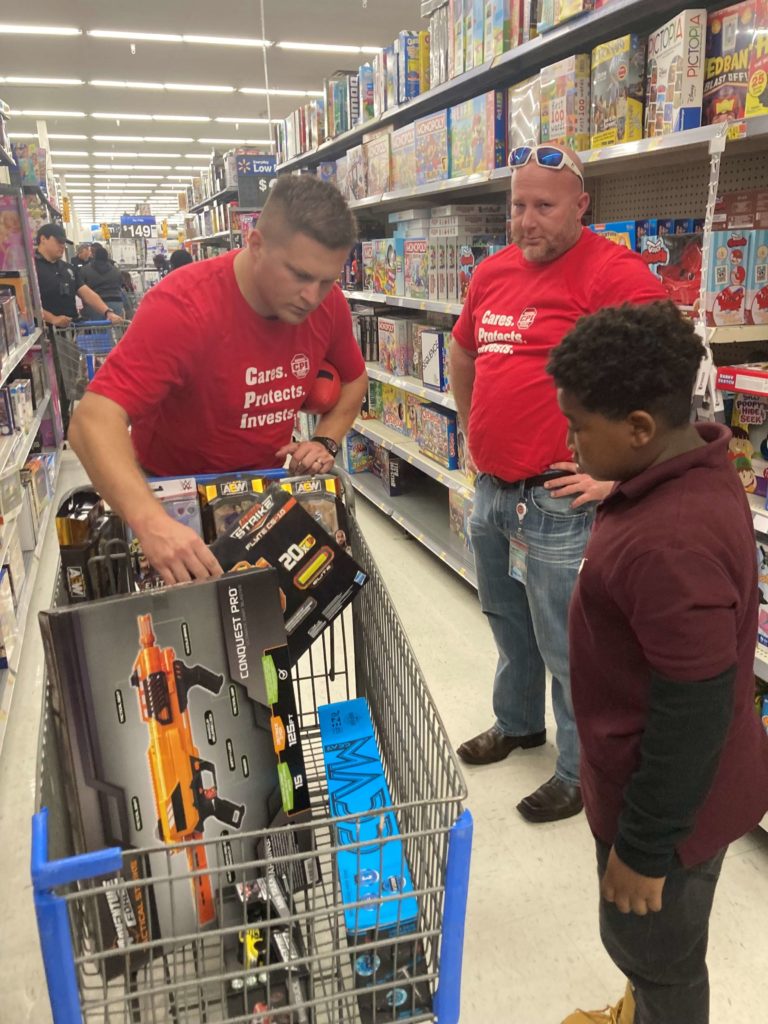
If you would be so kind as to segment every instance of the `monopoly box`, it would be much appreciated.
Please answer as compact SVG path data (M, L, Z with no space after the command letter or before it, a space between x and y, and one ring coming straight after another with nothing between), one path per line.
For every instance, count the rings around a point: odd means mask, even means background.
M426 239L408 238L404 240L404 294L412 298L425 299L429 296L427 290L428 280L428 243Z

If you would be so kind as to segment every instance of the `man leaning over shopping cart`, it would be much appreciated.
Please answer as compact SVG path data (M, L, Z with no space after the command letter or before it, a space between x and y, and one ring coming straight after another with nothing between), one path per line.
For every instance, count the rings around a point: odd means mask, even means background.
M121 323L123 318L113 312L101 297L81 280L79 268L63 259L65 244L69 241L62 226L53 222L41 226L37 232L35 262L45 323L60 328L67 327L79 317L76 305L76 296L80 297L84 304L102 315L105 320Z
M365 365L353 332L349 308L336 282L356 237L356 220L336 188L309 176L279 178L244 249L184 267L163 279L145 296L125 336L106 361L74 413L68 437L96 488L136 533L147 559L169 584L221 573L216 560L195 532L172 520L150 493L144 475L179 476L281 466L289 455L291 472L322 473L331 469L339 444L358 413L367 385ZM302 406L323 359L336 366L342 383L338 403L322 417L312 441L291 443L294 415Z

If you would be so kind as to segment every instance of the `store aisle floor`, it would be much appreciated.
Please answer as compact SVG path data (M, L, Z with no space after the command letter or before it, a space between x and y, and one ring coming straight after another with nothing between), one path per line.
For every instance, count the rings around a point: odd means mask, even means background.
M529 826L514 809L517 802L553 773L555 758L552 721L547 722L551 741L540 749L515 753L498 765L465 769L475 829L465 946L461 1024L558 1024L575 1007L594 1009L616 1001L623 992L624 981L603 950L597 931L597 891L593 844L583 814L564 822ZM490 694L495 659L490 635L473 590L373 507L363 501L359 509L360 523L400 615L454 747L490 724ZM765 1016L764 973L765 922L768 911L768 835L759 830L730 847L713 911L709 960L712 988L712 1024L759 1020Z
M575 1007L595 1008L617 999L623 988L622 979L603 952L597 933L593 848L583 815L563 823L529 826L516 814L515 803L553 772L554 750L550 744L537 750L513 754L502 764L466 771L475 830L463 976L462 1024L557 1024ZM400 614L454 746L489 724L490 683L495 660L489 635L474 591L372 507L363 502L359 509L361 525ZM32 647L24 661L0 766L0 858L5 894L0 946L0 1024L47 1024L51 1019L36 939L29 880L28 823L33 807L42 676L23 670L34 661ZM730 848L714 911L710 961L713 990L712 1024L762 1019L764 941L768 886L768 836L758 831ZM40 594L52 591L56 540L47 545L48 569L41 575ZM70 482L76 463L60 482L60 491Z

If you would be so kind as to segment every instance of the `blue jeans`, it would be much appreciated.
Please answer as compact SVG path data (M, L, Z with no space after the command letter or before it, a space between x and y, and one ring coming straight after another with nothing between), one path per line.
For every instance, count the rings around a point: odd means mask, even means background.
M579 782L579 746L571 698L568 659L568 607L594 517L594 505L571 509L569 498L554 498L543 486L527 490L522 482L501 488L490 475L482 474L478 476L470 528L476 564L480 602L491 627L499 656L493 688L493 708L499 729L506 735L527 735L545 730L545 665L552 675L552 700L557 729L558 758L555 775L569 784ZM528 546L526 585L511 577L509 570L510 539L518 537ZM516 507L525 504L525 513L520 517Z

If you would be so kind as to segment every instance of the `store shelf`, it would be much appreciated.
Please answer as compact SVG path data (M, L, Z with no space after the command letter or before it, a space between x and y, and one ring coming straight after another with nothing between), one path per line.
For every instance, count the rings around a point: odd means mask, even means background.
M768 396L768 369L762 371L744 366L719 366L717 372L717 388L723 391Z
M22 190L25 195L33 195L41 199L47 207L50 213L57 218L61 219L62 216L60 211L56 207L52 205L44 192L38 186L29 184L22 184Z
M354 429L386 449L398 455L430 477L446 487L456 490L466 497L473 497L474 489L465 476L458 471L446 470L419 450L417 443L377 420L365 420L357 418L353 425Z
M392 519L459 575L476 588L477 582L473 559L459 539L450 529L448 523L448 505L446 491L437 484L394 497L387 496L379 479L368 472L351 476L353 488Z
M411 376L397 376L386 371L378 363L367 362L366 367L369 378L398 387L407 392L418 396L431 402L456 411L456 405L455 400L451 394L441 393L423 385L421 381Z
M229 199L237 199L238 191L237 187L227 187L196 204L189 207L187 212L192 213L200 212L210 206L219 205Z
M20 343L9 353L3 361L0 371L0 387L4 384L10 375L32 346L34 346L41 338L43 333L41 328L37 328L29 335L22 338Z
M354 291L344 291L344 294L349 301L382 305L389 305L399 307L459 316L463 307L463 303L456 303L425 300L403 296L386 295L374 292Z
M41 563L41 557L56 499L52 498L43 514L40 524L37 544L34 551L24 556L26 575L16 614L17 628L17 637L9 662L8 668L0 670L0 753L1 755L20 661L24 642L24 633L29 625L37 629L36 623L27 624L28 613ZM60 452L55 464L53 484L51 489L54 495L62 460Z
M190 237L185 241L192 243L192 242L204 245L209 244L215 245L222 241L227 241L231 243L233 234L239 234L239 232L223 231L211 235L205 236Z
M380 125L401 126L417 118L460 102L498 86L507 86L539 71L542 67L575 53L590 51L597 44L630 32L646 32L657 27L680 11L680 0L615 0L612 4L572 20L508 52L481 66L448 81L409 101L309 151L278 165L277 172L288 171L341 156L349 147L362 141L362 137ZM714 8L719 4L707 1L706 6Z
M2 438L0 445L0 475L22 467L28 458L32 444L45 416L51 396L50 390L43 397L37 408L35 417L32 422L28 431L15 433L8 437Z

